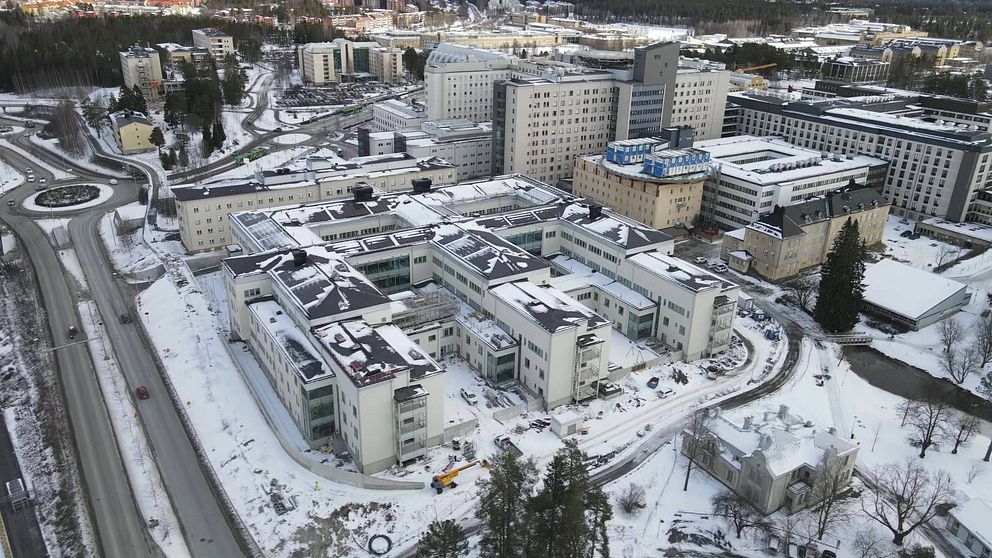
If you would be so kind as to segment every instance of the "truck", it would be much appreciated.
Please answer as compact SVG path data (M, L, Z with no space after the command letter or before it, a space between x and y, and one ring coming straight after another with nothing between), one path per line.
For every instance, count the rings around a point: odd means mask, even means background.
M489 464L486 460L475 460L461 466L439 474L434 476L431 483L431 487L435 489L437 494L441 494L445 488L451 487L453 488L457 486L455 479L459 476L460 472L478 465L488 468Z
M515 457L519 457L523 455L523 453L512 441L509 436L504 434L496 437L494 440L494 444L499 448Z

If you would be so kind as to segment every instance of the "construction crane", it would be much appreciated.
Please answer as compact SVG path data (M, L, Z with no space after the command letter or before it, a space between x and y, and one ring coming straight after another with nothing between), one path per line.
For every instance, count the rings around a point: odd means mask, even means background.
M454 481L460 472L480 464L484 467L488 467L489 463L485 460L476 460L466 464L435 476L434 475L431 485L440 495L445 488L458 486Z
M766 64L744 67L745 68L738 68L735 72L742 73L747 73L753 71L776 67L778 63L770 63Z

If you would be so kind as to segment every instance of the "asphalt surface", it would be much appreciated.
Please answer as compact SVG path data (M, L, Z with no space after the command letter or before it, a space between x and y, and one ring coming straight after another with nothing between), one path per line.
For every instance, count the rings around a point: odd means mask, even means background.
M124 470L111 422L100 390L89 352L85 344L75 344L56 349L55 354L82 476L100 547L104 556L127 558L156 555L155 545L147 537L143 520L136 507L129 482ZM31 192L24 185L0 199L0 218L13 230L35 269L39 287L46 310L53 345L57 347L73 342L66 333L71 325L81 329L75 297L66 281L66 273L43 231L28 217L12 213L5 202L13 197L21 199ZM35 167L13 152L5 150L4 157L19 169ZM51 181L54 177L42 168L34 168L36 178L46 177Z
M68 228L93 297L107 328L108 338L132 393L140 384L148 387L153 397L137 403L163 481L192 555L210 557L245 556L226 513L221 508L162 380L153 352L133 324L121 324L119 317L130 306L113 276L96 229L99 219L108 209L136 200L137 184L121 180L110 202L76 213ZM104 556L140 557L160 554L156 545L145 536L143 520L136 508L86 345L74 345L58 352L60 373L67 380L64 385L72 425L87 425L73 430ZM62 344L69 325L79 325L75 302L65 282L65 273L46 236L30 218L49 216L6 207L6 200L12 197L20 201L34 192L26 184L2 199L0 217L17 233L38 273L55 343ZM22 138L13 138L14 142L37 157L64 167L65 163ZM4 150L4 157L17 162L16 169L34 168L36 178L53 176L9 150ZM81 179L106 183L106 176L69 165ZM101 417L91 416L99 409Z
M46 556L47 552L34 511L30 509L15 513L9 503L5 503L0 506L3 521L14 556L37 557ZM0 427L0 482L5 482L23 477L17 458L8 433L7 428ZM5 489L2 494L6 495Z

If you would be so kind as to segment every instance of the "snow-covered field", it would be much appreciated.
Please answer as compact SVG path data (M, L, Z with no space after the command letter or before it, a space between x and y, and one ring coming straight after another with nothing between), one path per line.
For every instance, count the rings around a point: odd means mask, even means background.
M10 191L24 183L26 179L22 174L8 164L4 160L0 159L0 196Z
M114 212L110 211L101 218L99 228L100 235L117 271L124 273L132 273L153 267L160 263L159 257L144 241L142 227L130 233L118 234L114 226ZM138 201L121 208L133 207L137 208L142 207Z

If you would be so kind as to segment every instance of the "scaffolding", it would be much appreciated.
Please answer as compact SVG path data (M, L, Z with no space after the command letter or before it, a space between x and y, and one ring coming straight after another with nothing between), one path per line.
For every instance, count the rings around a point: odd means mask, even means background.
M459 301L450 295L440 291L424 292L414 289L415 296L401 301L406 307L404 311L394 314L392 323L404 331L408 331L428 323L444 321L458 313L460 306Z

